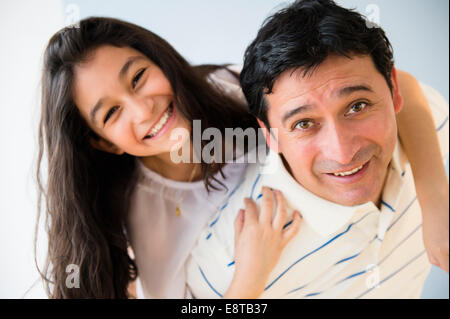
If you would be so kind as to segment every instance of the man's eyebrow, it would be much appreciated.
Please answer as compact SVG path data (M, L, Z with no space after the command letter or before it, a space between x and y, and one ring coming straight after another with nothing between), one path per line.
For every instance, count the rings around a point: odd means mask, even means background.
M141 56L132 56L127 59L127 60L121 69L118 76L119 80L121 80L126 74L133 63L137 61L142 59L146 59L145 57ZM100 98L93 108L90 113L90 119L92 123L96 124L95 120L96 116L96 114L101 108L103 106L104 98Z
M361 84L363 85L358 85L345 87L338 90L336 93L337 96L340 97L347 95L349 95L355 92L360 91L372 92L373 94L373 91L369 85Z
M308 111L313 108L312 107L311 105L303 105L291 110L284 114L282 120L283 124L291 117L295 115L303 113Z
M373 91L369 85L362 84L360 85L350 86L339 89L336 93L337 96L340 97L352 94L353 93L359 91L373 92ZM312 109L312 105L303 105L291 110L285 114L284 115L282 119L283 124L292 116L306 112Z

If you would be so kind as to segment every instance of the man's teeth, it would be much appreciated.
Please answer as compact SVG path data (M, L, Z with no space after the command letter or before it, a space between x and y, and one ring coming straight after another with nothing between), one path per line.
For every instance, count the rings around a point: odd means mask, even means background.
M346 176L354 174L363 168L364 165L361 165L361 166L354 169L350 171L337 173L332 173L336 176Z
M158 122L153 128L150 132L150 134L146 137L152 137L158 134L162 127L166 124L172 113L172 107L169 107L167 111L163 114L161 118Z

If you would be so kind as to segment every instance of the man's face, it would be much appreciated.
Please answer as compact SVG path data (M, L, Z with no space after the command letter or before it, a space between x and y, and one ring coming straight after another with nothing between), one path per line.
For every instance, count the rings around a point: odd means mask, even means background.
M283 156L288 169L295 179L308 190L323 198L343 205L352 206L372 201L377 204L383 187L388 165L391 159L397 139L396 113L400 111L402 100L397 88L395 68L392 75L393 91L392 94L385 79L376 69L370 56L354 56L350 59L337 56L329 56L314 72L303 76L302 69L285 71L275 81L272 94L265 95L269 106L267 115L271 128L278 128L278 150ZM273 138L269 146L275 150Z

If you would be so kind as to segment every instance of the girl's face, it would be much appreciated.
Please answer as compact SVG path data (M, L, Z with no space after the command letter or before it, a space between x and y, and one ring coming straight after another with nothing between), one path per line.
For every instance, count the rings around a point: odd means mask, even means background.
M169 81L159 67L138 51L128 47L121 48L105 45L95 50L86 63L81 63L75 67L75 79L73 91L75 102L82 115L92 130L102 138L99 142L92 139L91 144L98 149L117 154L127 153L139 157L145 157L167 153L173 150L174 146L181 145L184 141L171 139L171 132L176 128L183 128L190 132L189 122L180 114L174 104L174 95ZM188 136L183 137L186 141Z

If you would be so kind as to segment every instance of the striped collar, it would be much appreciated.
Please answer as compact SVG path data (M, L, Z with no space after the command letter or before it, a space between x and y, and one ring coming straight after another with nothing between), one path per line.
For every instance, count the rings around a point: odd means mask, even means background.
M261 169L261 184L273 188L278 189L282 192L291 208L300 210L306 223L316 232L323 237L328 237L337 231L348 223L355 213L363 213L379 210L373 202L368 202L364 204L355 206L345 206L324 199L307 190L294 179L286 169L278 153L270 151ZM395 207L399 197L402 181L400 177L404 171L404 157L398 142L388 171L388 179L382 196L383 202L390 201L392 206L390 207Z

